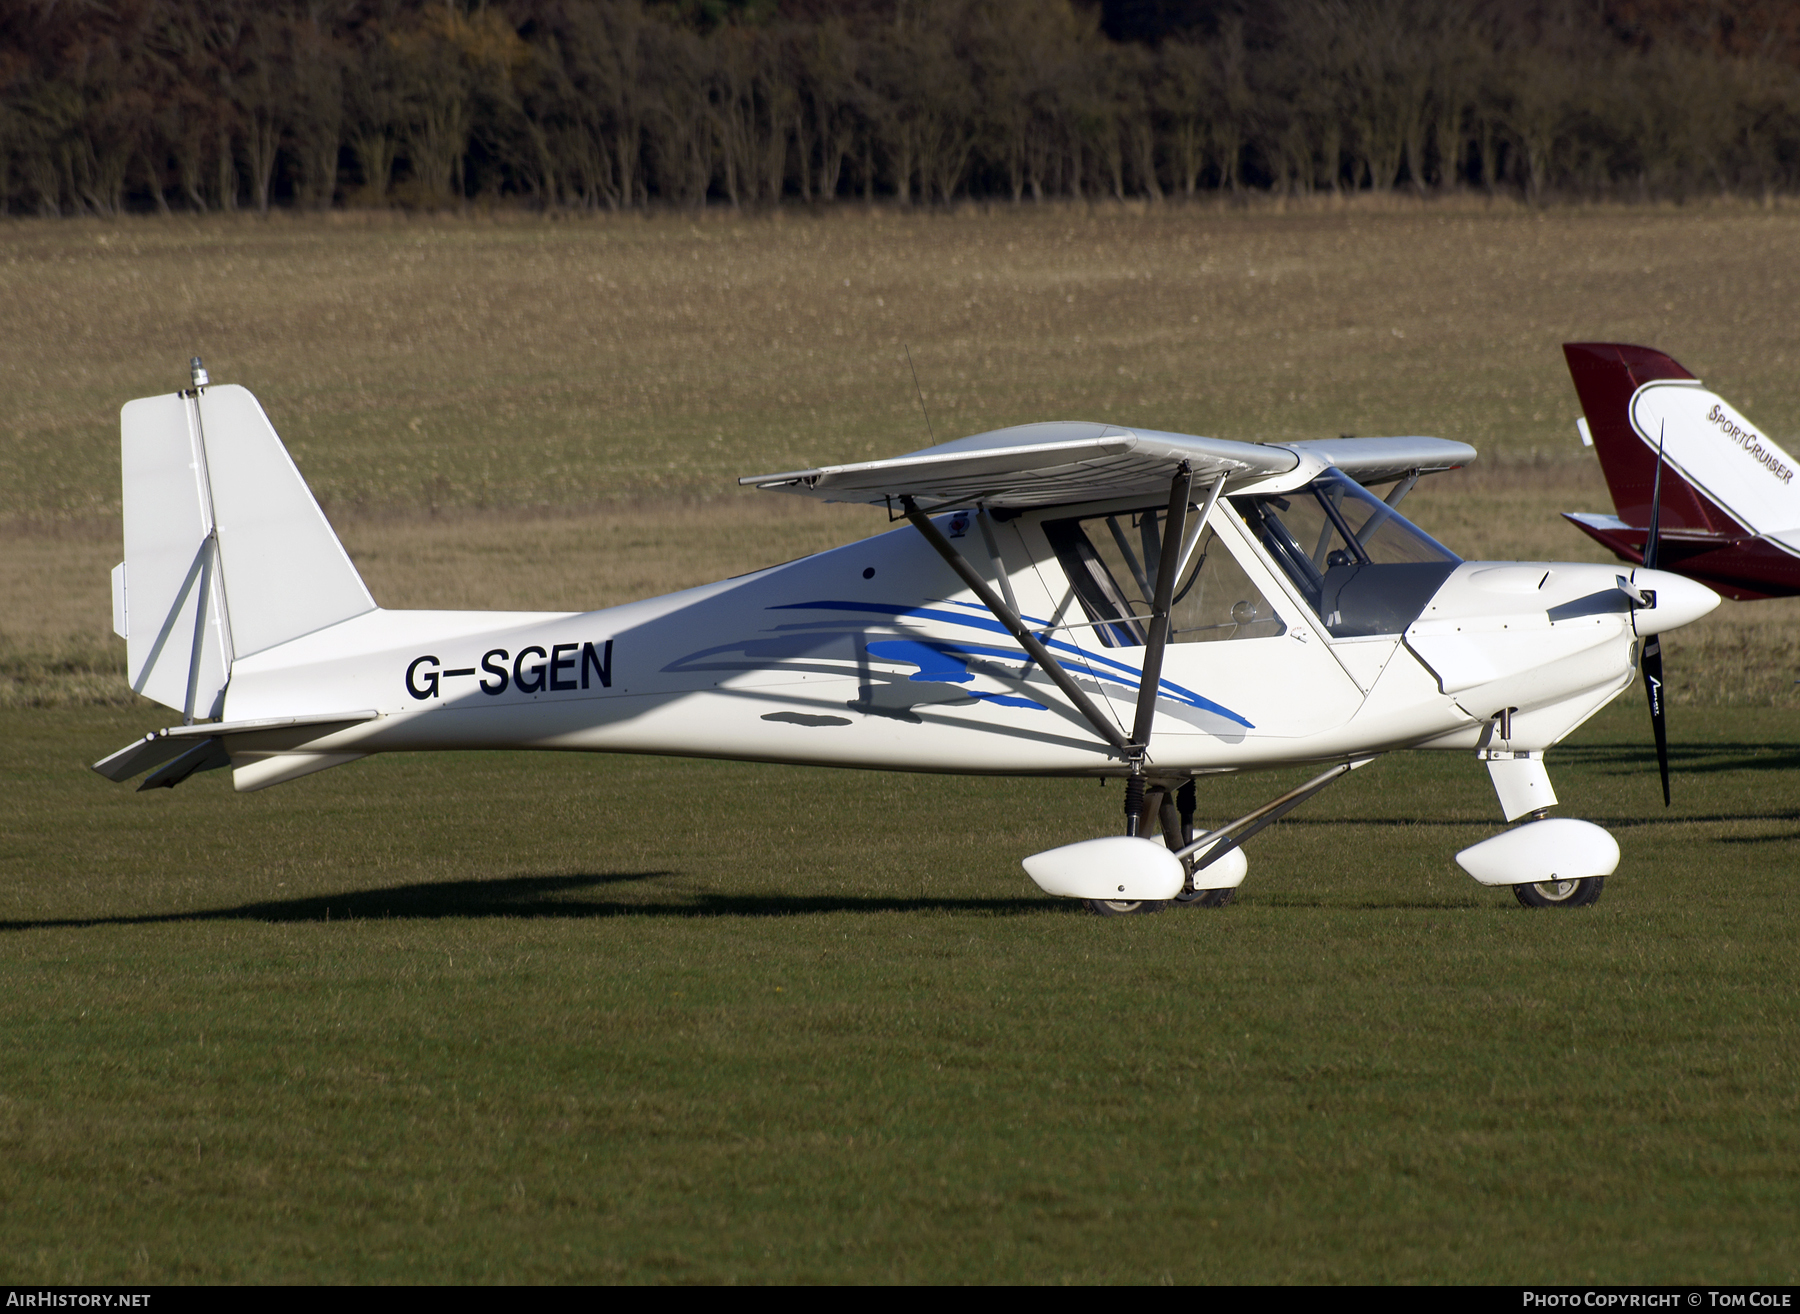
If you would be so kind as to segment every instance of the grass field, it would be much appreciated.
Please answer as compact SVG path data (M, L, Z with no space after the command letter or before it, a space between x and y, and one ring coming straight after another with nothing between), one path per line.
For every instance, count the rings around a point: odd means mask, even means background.
M1485 776L1472 760L1400 757L1370 767L1252 844L1251 877L1235 906L1109 923L1035 893L1018 856L1113 826L1117 789L550 754L380 759L244 798L219 774L153 797L112 789L81 766L156 718L101 708L6 714L0 1021L7 1037L0 1103L1 1267L9 1280L1790 1282L1800 1274L1792 1221L1800 1207L1800 999L1794 953L1795 718L1717 708L1677 724L1675 810L1663 814L1637 706L1628 702L1559 753L1562 797L1619 834L1627 859L1590 913L1532 914L1457 872L1449 855L1498 826ZM1202 806L1216 816L1266 794L1268 778L1211 784Z
M122 689L105 577L118 556L117 405L181 385L188 354L261 395L384 605L596 607L735 573L884 528L880 514L737 492L733 475L906 450L926 442L901 344L911 347L938 437L1067 414L1254 439L1426 431L1476 442L1482 464L1423 484L1406 510L1469 557L1599 559L1555 511L1606 508L1557 347L1572 338L1639 340L1671 351L1784 441L1800 430L1789 269L1800 266L1800 212L1736 208L1548 211L1451 204L1373 210L1064 209L598 220L361 216L0 225L0 768L0 1279L12 1281L1800 1281L1800 968L1792 951L1800 830L1800 603L1731 604L1668 641L1676 806L1664 813L1636 690L1551 755L1564 810L1610 827L1626 857L1596 909L1534 915L1461 875L1452 853L1500 826L1486 774L1471 759L1402 754L1357 773L1251 844L1251 877L1233 907L1106 922L1036 894L1019 857L1116 827L1117 788L524 753L376 759L245 797L219 772L145 796L105 783L84 765L170 717ZM1280 788L1284 776L1210 782L1203 814L1232 816Z

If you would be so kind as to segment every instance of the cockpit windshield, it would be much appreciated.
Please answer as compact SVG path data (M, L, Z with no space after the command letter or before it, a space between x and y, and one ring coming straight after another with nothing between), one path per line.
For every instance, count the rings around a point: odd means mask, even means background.
M1460 561L1457 556L1341 472L1332 469L1309 486L1291 493L1244 496L1230 499L1262 547L1290 578L1334 638L1399 633L1410 624Z
M1165 512L1157 507L1046 523L1043 528L1088 619L1071 628L1090 628L1106 647L1128 647L1146 644L1160 564ZM1212 527L1199 525L1197 515L1190 517L1178 557L1178 574L1172 589L1169 641L1180 644L1276 637L1285 633L1285 623Z

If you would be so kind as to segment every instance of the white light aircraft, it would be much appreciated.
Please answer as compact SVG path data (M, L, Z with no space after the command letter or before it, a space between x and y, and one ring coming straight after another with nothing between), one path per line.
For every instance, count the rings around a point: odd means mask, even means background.
M229 764L238 791L256 790L382 752L485 748L632 752L944 773L1123 778L1125 831L1025 858L1039 887L1108 915L1228 901L1246 873L1245 840L1335 780L1389 751L1424 749L1469 754L1485 763L1510 828L1456 855L1477 882L1511 888L1528 907L1589 905L1620 858L1611 835L1589 822L1555 817L1544 753L1630 685L1646 638L1697 619L1719 602L1705 585L1661 571L1560 563L1464 562L1396 510L1419 477L1473 460L1472 447L1434 438L1359 438L1262 445L1079 421L1032 424L959 439L892 459L743 478L741 485L885 507L898 528L862 542L676 594L589 613L394 611L377 606L255 398L240 386L212 386L196 358L188 391L129 402L121 412L125 560L113 573L115 629L126 639L131 687L183 717L94 765L103 776L155 789ZM1310 763L1318 775L1245 816L1196 831L1198 779Z

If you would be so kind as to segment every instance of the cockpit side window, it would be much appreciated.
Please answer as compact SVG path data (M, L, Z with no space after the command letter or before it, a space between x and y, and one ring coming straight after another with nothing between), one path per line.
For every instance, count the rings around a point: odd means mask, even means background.
M1134 612L1107 562L1102 558L1079 520L1045 521L1045 533L1097 635L1108 647L1141 646L1144 642L1143 618L1149 611Z
M1105 645L1113 647L1142 646L1146 641L1160 560L1164 509L1150 508L1110 515L1044 522L1044 530L1094 631ZM1182 569L1173 593L1170 642L1187 643L1279 636L1286 625L1211 526L1200 532L1190 519Z
M1231 499L1260 545L1291 580L1315 612L1320 609L1324 575L1332 565L1347 565L1354 561L1335 523L1325 512L1322 504L1307 489L1297 493Z
M1230 499L1256 540L1293 583L1334 638L1400 633L1412 622L1460 561L1456 555L1335 469L1301 490L1281 495L1265 494Z

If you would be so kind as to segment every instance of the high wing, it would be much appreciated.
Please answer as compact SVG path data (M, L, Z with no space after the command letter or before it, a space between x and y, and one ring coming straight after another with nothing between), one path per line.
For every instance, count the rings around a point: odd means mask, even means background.
M906 495L934 505L983 502L997 508L1024 508L1117 497L1166 495L1172 475L1186 461L1196 480L1209 481L1219 476L1276 475L1295 468L1299 457L1290 450L1233 441L1164 433L1092 422L1060 421L1025 425L967 437L889 459L740 478L741 485L795 492L831 501L880 503Z
M883 503L906 495L933 505L984 503L995 508L1026 508L1124 497L1165 495L1175 471L1186 462L1198 484L1223 476L1235 482L1287 473L1298 465L1302 451L1336 465L1363 484L1459 467L1475 458L1476 450L1465 444L1427 437L1333 439L1272 446L1073 420L1025 425L979 434L889 459L743 477L739 485L794 492L830 501Z
M1472 446L1456 441L1424 436L1350 438L1302 441L1286 445L1295 451L1317 455L1364 485L1379 484L1413 475L1445 472L1472 463L1479 453Z

